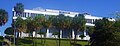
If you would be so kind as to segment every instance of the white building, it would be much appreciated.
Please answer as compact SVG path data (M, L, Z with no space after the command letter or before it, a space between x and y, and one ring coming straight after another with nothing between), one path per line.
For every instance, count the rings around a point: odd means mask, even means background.
M40 8L36 8L32 10L25 9L23 14L18 17L23 17L21 18L26 19L26 17L34 17L39 15L40 14L45 15L43 16L55 15L56 16L60 14L64 14L66 16L74 17L74 16L82 13L74 12L66 11L58 10L44 9ZM92 23L97 19L102 19L102 17L96 17L89 14L84 14L85 18L87 21L86 26L96 26ZM47 38L53 38L55 37L51 34L55 31L52 31L57 29L50 29L45 32L47 32L46 35ZM63 38L68 38L68 36L65 36L69 34L64 31L60 31L61 35L60 37ZM88 34L87 34L85 30L84 35L87 36L82 39L86 40L89 40L90 38ZM14 20L19 16L16 15L16 11L15 13L13 9L12 12L13 10L13 20ZM28 37L28 34L24 33L22 33L22 37ZM74 31L71 31L72 38L74 38ZM77 36L77 39L81 39L79 36L81 33L80 31ZM108 20L114 21L114 19L110 19ZM38 35L37 33L37 37L40 37L39 33ZM36 32L33 32L33 37L35 33ZM44 30L46 29L41 29ZM64 34L64 32L65 32L65 33Z

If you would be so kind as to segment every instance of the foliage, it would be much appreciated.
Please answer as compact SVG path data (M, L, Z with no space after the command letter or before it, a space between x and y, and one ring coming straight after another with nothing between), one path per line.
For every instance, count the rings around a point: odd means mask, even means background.
M78 36L81 37L82 40L85 36L83 33L82 35Z
M15 22L15 26L18 32L26 32L27 27L26 24L27 24L25 20L24 20L20 17L18 17Z
M14 29L12 27L8 27L4 32L5 34L10 35L14 35Z
M50 15L52 16L50 16L47 18L45 20L43 24L43 26L46 28L50 28L54 26L52 24L54 23L52 22L53 20L56 16Z
M0 26L4 25L8 20L8 14L4 9L0 9Z
M75 35L74 40L74 44L76 44L76 39L78 30L79 31L84 31L86 26L85 27L86 22L85 18L83 14L78 14L80 15L75 15L77 16L73 17L71 26L72 28L73 30L74 28L74 33Z
M52 24L55 28L59 29L63 29L63 24L64 20L63 22L64 16L65 15L61 14L57 16L52 20L53 24Z
M92 33L96 30L94 30L94 26L85 27L87 28L88 35L91 37Z
M0 42L3 42L4 37L2 36L0 36Z
M84 15L80 14L77 16L77 14L74 18L73 16L72 24L72 28L75 30L79 31L81 31L79 30L84 31L86 22Z
M24 12L24 5L21 3L17 3L15 7L14 5L14 9L16 13L16 14L20 14Z
M116 41L113 41L117 38L115 38L116 36L115 35L116 29L115 31L116 28L114 26L115 22L112 22L107 19L108 18L105 18L97 20L95 22L95 30L92 35L91 38L91 46L120 46L116 44L118 43L114 43ZM119 43L120 43L119 41L118 44Z
M59 35L59 32L53 32L52 35Z
M26 23L27 27L27 33L33 32L34 30L34 22L32 18L30 17L29 16L26 20L27 24Z
M45 21L45 16L41 15L38 16L37 15L34 19L33 17L34 25L35 30L40 30L42 28Z
M45 35L46 32L38 32L38 34L43 35Z

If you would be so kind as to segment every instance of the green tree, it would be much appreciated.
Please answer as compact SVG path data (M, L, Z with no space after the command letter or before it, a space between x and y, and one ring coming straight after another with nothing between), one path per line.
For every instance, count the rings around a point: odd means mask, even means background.
M34 25L34 22L32 18L30 17L29 16L26 20L27 24L27 31L29 34L29 38L31 33L33 38Z
M71 38L72 26L71 28L72 24L71 26L72 22L72 17L66 16L65 15L63 22L64 20L63 25L64 29L65 29L69 32L67 36L69 37L70 41L70 46L71 46L71 43L72 39L71 41L72 36Z
M12 27L8 27L4 32L5 34L10 35L14 35L14 29Z
M5 24L8 20L8 14L4 9L0 9L0 26L5 25ZM0 42L3 41L3 36L0 36Z
M29 38L30 36L31 34L32 36L33 46L34 46L34 40L33 35L33 31L35 31L35 23L37 22L32 19L34 18L29 17L26 19L27 23L27 31L29 34ZM31 39L29 39L29 40L30 40Z
M17 3L15 7L14 5L14 10L18 16L22 14L24 11L24 5L21 3Z
M0 9L0 26L4 25L8 20L8 14L4 9Z
M8 20L8 14L4 9L0 9L0 26L5 25L5 24ZM3 42L3 37L1 36L2 39L1 39Z
M70 29L71 25L71 20L72 22L71 17L67 16L62 15L64 14L58 14L60 15L56 16L57 17L53 19L53 27L57 28L59 31L58 35L59 39L59 46L60 46L60 34L61 36L60 31L62 31L66 29Z
M86 27L87 31L88 31L88 35L91 36L94 31L94 26L88 26L90 27Z
M49 34L46 33L49 33L49 28L50 28L54 27L52 25L52 20L56 17L53 15L49 15L51 16L45 16L45 20L42 25L43 25L43 28L46 28L46 32L41 32L46 38L47 38ZM46 41L46 40L45 38L44 41L44 45ZM40 34L40 32L38 33Z
M14 10L16 12L16 16L19 16L22 15L22 13L24 12L24 5L22 3L17 3L16 6L14 6ZM12 25L14 26L15 29L15 24L14 24L14 21ZM14 36L16 36L16 31L15 32ZM14 29L14 30L16 30ZM14 38L15 39L15 37ZM16 42L15 43L16 43ZM18 45L17 46L18 46Z
M78 14L80 15L75 15L77 16L73 17L72 24L72 29L74 29L75 38L74 39L74 44L76 44L76 36L78 31L84 31L86 26L85 27L86 22L85 18L83 14Z
M114 42L112 42L116 39L114 34L116 31L115 30L116 28L114 26L115 22L114 21L110 21L106 18L101 19L97 20L95 22L95 30L92 35L91 38L91 46L115 46ZM117 44L117 46L118 46L118 45Z
M61 14L57 16L55 16L57 17L53 19L53 26L57 29L59 30L59 36L58 34L59 42L59 46L60 46L60 34L61 36L60 31L64 29L64 24L62 23L64 23L63 19L64 21L64 16L65 15Z
M19 35L21 35L21 32L26 32L27 26L26 25L26 21L24 20L20 17L18 17L15 22L15 24L14 22L17 33L17 40L16 45L18 46Z
M43 25L45 21L45 16L43 15L39 15L34 18L35 24L34 25L36 34L35 32L35 36L37 36L37 34L38 34L42 35L40 34L41 30L39 33L37 32L43 28ZM45 38L45 33L42 33L44 36ZM44 44L42 45L44 46ZM42 38L42 37L41 36L41 38ZM36 41L37 41L37 40L36 39ZM44 41L44 43L45 43L45 42Z
M114 36L113 38L115 39L111 40L113 42L109 44L113 44L115 46L120 46L120 18L118 18L115 22L112 27L115 28L113 30L115 31Z

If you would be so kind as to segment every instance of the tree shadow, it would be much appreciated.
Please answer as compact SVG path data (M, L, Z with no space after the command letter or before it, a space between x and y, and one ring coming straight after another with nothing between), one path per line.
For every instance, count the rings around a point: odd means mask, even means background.
M26 44L30 44L34 41L31 40L25 39L20 39L19 43L20 42Z

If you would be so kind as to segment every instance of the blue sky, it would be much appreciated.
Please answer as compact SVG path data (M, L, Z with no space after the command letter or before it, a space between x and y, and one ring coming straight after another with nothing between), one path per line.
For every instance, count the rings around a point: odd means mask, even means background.
M41 7L47 9L45 8L50 9L62 10L73 11L82 13L86 12L91 14L95 16L106 17L111 17L115 16L111 14L113 14L117 11L120 11L120 0L0 0L0 8L4 9L8 12L9 16L9 20L8 21L4 26L0 27L0 31L1 31L3 36L4 32L4 31L6 28L11 26L12 18L12 9L16 4L17 3L23 3L25 7L25 9L32 9L37 7Z

